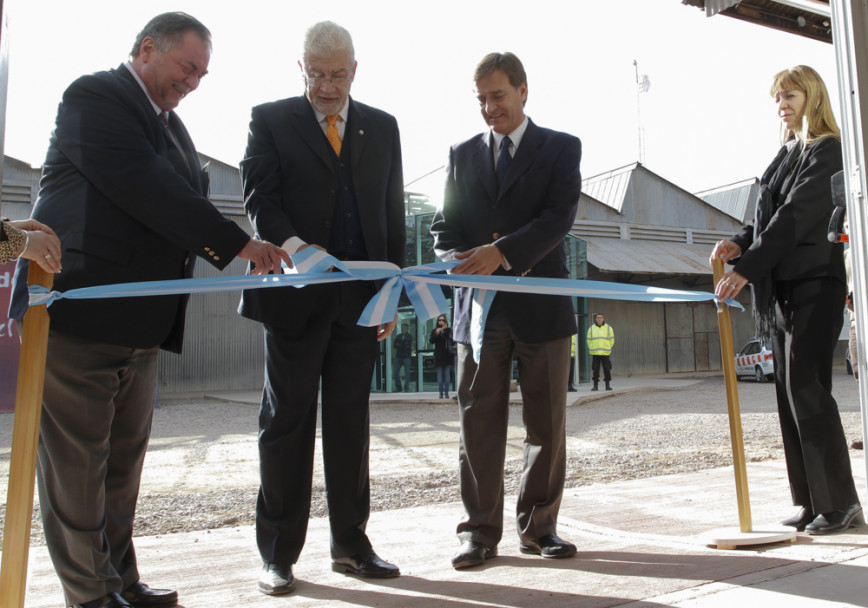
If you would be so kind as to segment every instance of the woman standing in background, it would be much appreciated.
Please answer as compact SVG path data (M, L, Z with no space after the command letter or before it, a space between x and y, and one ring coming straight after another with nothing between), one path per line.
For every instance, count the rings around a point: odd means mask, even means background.
M440 398L449 398L449 391L451 384L451 379L454 356L452 334L452 330L449 326L446 316L442 314L438 316L435 327L430 336L429 341L434 344L434 363L437 378L439 394Z

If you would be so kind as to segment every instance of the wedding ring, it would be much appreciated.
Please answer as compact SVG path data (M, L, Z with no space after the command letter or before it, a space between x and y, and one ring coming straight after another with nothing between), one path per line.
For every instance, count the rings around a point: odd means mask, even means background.
M46 259L50 259L52 256L50 252L46 252L44 255L45 260Z

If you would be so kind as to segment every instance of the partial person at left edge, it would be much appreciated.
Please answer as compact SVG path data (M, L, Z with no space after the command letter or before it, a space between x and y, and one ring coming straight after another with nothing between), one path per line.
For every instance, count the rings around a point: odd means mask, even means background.
M4 217L0 222L0 265L20 258L34 260L47 272L55 273L60 271L61 265L60 242L53 230L49 227L32 219L14 221Z
M63 269L53 281L58 292L92 285L190 278L196 254L222 270L235 256L251 261L257 274L280 270L281 260L290 263L287 254L273 245L252 239L237 224L221 215L206 197L208 183L189 135L174 110L207 73L211 50L211 33L201 22L183 13L164 13L152 19L137 36L129 60L115 69L84 76L72 83L62 97L32 218L52 226L62 243ZM132 538L136 502L152 420L159 348L180 353L187 295L56 301L51 308L37 472L37 485L47 548L63 588L67 607L120 608L131 606L174 606L177 602L177 591L151 588L140 580ZM26 263L18 263L10 317L21 320L27 306Z

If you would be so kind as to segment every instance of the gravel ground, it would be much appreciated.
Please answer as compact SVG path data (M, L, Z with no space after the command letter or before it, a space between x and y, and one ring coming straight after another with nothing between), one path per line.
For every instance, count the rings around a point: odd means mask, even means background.
M256 406L210 400L166 399L155 414L154 428L137 511L136 535L153 535L252 524L257 491ZM567 423L568 446L567 487L695 471L731 465L732 457L723 378L712 377L685 388L667 390L653 389L606 394L569 408ZM457 471L457 405L449 403L377 403L372 406L371 491L374 511L460 501ZM746 459L750 462L784 458L772 384L741 383L739 393ZM842 371L836 374L835 392L848 440L862 435L857 384ZM517 492L521 462L521 408L512 406L505 478L507 495ZM2 414L9 419L0 436L0 483L7 484L12 415ZM326 515L320 464L316 465L311 516ZM32 543L44 543L37 506L33 518Z

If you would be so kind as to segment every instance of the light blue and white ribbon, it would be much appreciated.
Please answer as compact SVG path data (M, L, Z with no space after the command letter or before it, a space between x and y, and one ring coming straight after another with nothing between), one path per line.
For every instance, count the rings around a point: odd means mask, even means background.
M459 262L439 262L402 269L388 262L343 262L316 248L308 247L291 256L294 268L283 270L285 274L226 276L104 285L69 290L65 292L50 291L40 286L30 286L30 305L50 304L59 299L84 299L171 295L294 286L299 288L309 285L326 284L358 280L385 280L384 285L368 304L357 323L366 326L377 326L394 320L402 291L407 294L418 318L426 320L448 311L449 305L439 286L470 287L479 295L475 298L482 314L472 317L479 320L478 334L480 341L486 313L495 294L500 291L650 302L718 301L713 293L679 290L597 281L531 277L444 274ZM728 305L742 309L739 303L729 299Z

